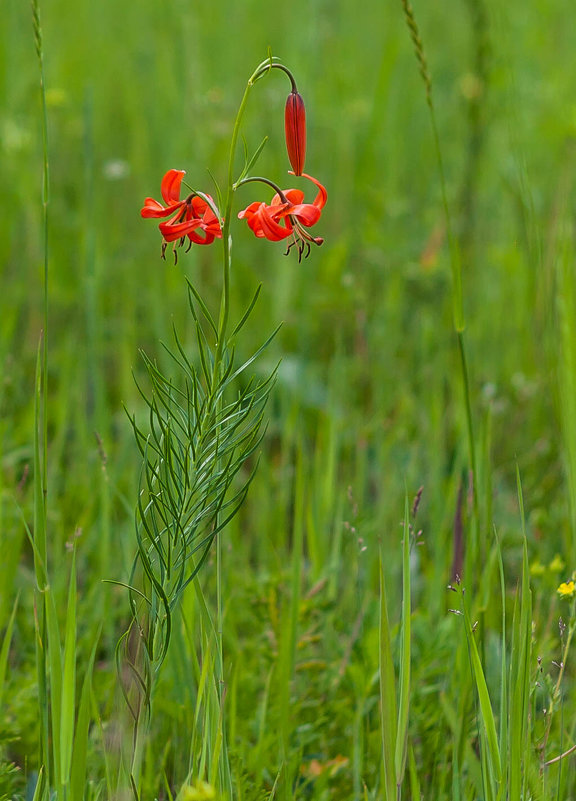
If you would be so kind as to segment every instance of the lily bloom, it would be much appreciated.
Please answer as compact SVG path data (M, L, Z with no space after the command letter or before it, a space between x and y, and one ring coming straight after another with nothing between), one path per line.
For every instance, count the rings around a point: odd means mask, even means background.
M313 203L303 203L304 193L298 189L279 190L274 196L270 204L255 201L237 215L241 219L245 219L251 229L257 237L275 241L291 238L287 254L294 245L298 251L299 261L307 248L306 257L309 256L311 244L321 245L324 240L320 237L313 237L306 229L312 226L320 219L321 213L327 199L327 193L325 187L313 177L303 173L303 177L309 178L319 190Z
M287 98L285 109L285 137L288 156L295 175L299 176L302 175L305 161L306 147L306 115L304 102L302 97L294 88Z
M176 247L183 245L186 236L192 243L204 245L210 244L217 238L222 236L221 224L212 207L213 201L209 195L202 197L192 192L181 201L180 196L181 186L185 171L171 169L164 175L161 185L161 192L165 205L150 197L146 198L141 213L142 218L160 218L172 215L170 220L158 224L163 237L162 255L164 259L166 247L169 242L174 242L174 253L176 262Z

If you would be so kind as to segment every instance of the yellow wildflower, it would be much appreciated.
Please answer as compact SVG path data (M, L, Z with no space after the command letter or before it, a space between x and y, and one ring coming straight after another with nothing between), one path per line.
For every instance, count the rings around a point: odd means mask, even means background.
M576 583L572 579L567 582L561 583L557 590L558 594L563 598L569 599L573 598L576 593Z

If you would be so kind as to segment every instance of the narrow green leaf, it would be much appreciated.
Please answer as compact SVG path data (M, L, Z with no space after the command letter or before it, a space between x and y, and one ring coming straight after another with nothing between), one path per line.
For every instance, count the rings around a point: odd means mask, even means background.
M83 799L86 785L86 773L89 729L91 716L92 677L96 652L100 637L99 631L95 638L83 681L78 711L73 749L73 757L70 778L70 799Z
M49 794L45 785L45 769L43 764L39 769L36 784L32 801L42 801L45 797L47 798Z
M251 357L238 368L230 377L229 381L231 381L243 372L254 362L272 341L282 326L280 323L273 332Z
M385 579L381 550L379 555L380 579L379 652L379 671L381 718L382 775L382 786L384 790L384 801L395 801L396 795L396 783L395 760L397 716L396 697L396 684L390 634Z
M401 627L401 632L398 723L395 754L395 768L397 787L401 786L404 776L407 752L408 724L409 720L410 698L411 642L411 593L410 570L410 547L411 541L410 516L408 498L406 493L405 500L402 561L403 593Z
M522 487L518 467L517 470L517 489L523 536L523 559L522 578L519 603L519 614L515 614L513 625L513 648L510 679L510 790L509 795L510 799L520 799L525 788L526 778L526 767L530 757L529 750L529 725L530 667L532 631L532 615L531 592L529 584L529 572Z
M69 586L65 633L61 703L60 736L60 767L63 785L69 784L74 736L76 684L76 607L77 599L76 576L76 553L73 549Z
M269 136L265 136L264 138L254 153L250 160L246 162L244 167L237 180L236 183L237 184L246 177L257 161L268 140ZM247 155L247 151L245 151L245 160Z
M467 608L463 601L464 616L471 663L479 701L481 714L490 760L491 774L497 782L500 782L502 773L500 756L495 724L489 693L473 632Z
M36 365L35 386L34 441L34 520L33 533L35 545L34 556L34 564L37 587L42 591L48 582L47 574L46 541L46 509L45 486L46 477L44 471L44 465L45 461L43 453L45 446L42 435L43 423L43 397L42 399L44 344L43 336L41 336L38 346Z
M191 281L187 278L187 282L189 294L189 301L191 310L195 318L196 319L192 295L200 307L214 334L217 340L218 333L216 324L206 304L198 292L193 285Z
M262 287L262 283L260 283L257 288L251 301L246 311L232 332L231 337L237 335L244 325L249 317L258 299Z
M54 783L60 792L62 777L61 768L62 762L61 741L62 677L63 677L62 664L62 655L58 622L58 617L52 587L47 587L43 593L46 613L47 647L47 663L50 680L50 701L52 732L52 745L54 753Z
M17 607L19 601L19 597L18 595L13 604L12 610L4 636L1 649L0 650L0 710L2 707L4 689L9 653Z

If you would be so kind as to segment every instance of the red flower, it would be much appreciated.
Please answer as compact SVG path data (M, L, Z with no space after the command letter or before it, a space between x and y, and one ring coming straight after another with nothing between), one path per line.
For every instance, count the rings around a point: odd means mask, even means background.
M146 198L141 213L142 218L159 218L173 215L168 221L158 224L163 237L162 257L164 257L167 243L176 241L181 247L186 236L194 243L204 245L211 244L215 238L221 238L222 234L220 221L212 208L213 202L210 196L206 194L206 200L197 194L191 193L184 199L180 201L180 190L185 171L172 169L168 171L163 177L161 185L161 193L166 206L151 198ZM176 251L174 246L174 252L176 260Z
M306 257L310 254L310 244L322 245L323 239L319 237L313 237L306 229L318 221L327 199L326 189L313 176L302 174L318 187L318 193L313 203L303 203L304 193L298 189L288 189L276 194L269 205L257 201L252 203L237 215L241 219L246 219L249 226L256 236L260 238L266 238L271 241L278 241L292 237L287 253L295 245L300 258L307 247Z
M304 167L306 151L306 117L304 101L302 97L297 91L293 90L289 95L286 102L285 111L285 136L288 155L295 175L300 176Z

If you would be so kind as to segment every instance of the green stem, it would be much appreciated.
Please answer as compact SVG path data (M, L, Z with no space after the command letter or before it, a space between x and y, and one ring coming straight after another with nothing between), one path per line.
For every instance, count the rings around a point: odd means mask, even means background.
M464 334L463 330L458 330L457 335L463 387L464 402L471 476L473 516L474 527L469 564L474 565L476 561L479 535L479 507L478 502L476 454L469 381ZM481 554L482 559L485 554Z
M419 69L425 85L427 106L428 106L439 173L446 230L450 253L450 261L452 277L452 304L454 329L457 335L462 379L464 391L464 401L469 453L469 466L472 477L474 532L469 564L474 564L476 560L480 526L477 485L476 456L470 391L464 339L465 319L463 304L462 268L459 242L453 231L452 219L448 202L447 189L442 152L432 93L432 83L428 68L422 43L413 10L408 0L401 0L405 16L419 65Z
M263 65L261 64L248 81L236 116L230 145L227 182L227 190L222 231L223 253L223 286L215 356L213 365L211 394L216 400L215 412L217 416L222 403L221 397L217 395L218 383L220 379L222 362L225 351L225 344L230 308L230 282L232 251L231 223L234 192L234 167L237 144L242 120L252 86L261 74ZM217 646L217 693L221 718L223 713L224 696L225 692L223 656L222 543L220 532L216 537L216 580L217 614L216 632ZM226 743L225 738L222 745L223 756L220 774L222 784L231 792L229 772L226 763Z
M254 176L252 177L244 178L236 183L234 186L235 190L248 183L254 182L258 182L263 183L273 188L280 198L285 204L289 202L284 193L278 186L275 182L271 181L271 180L261 176Z
M559 698L560 688L564 674L569 650L576 626L572 613L568 631L568 635L562 653L558 678L551 694L549 707L547 711L547 717L546 728L542 743L541 751L544 756L549 737L551 728L553 713L556 707L556 702Z
M229 316L230 274L231 270L232 242L230 231L234 193L235 189L234 178L234 167L236 151L241 124L251 89L257 79L261 77L263 66L266 62L262 62L257 68L248 81L236 117L232 134L229 155L227 181L227 190L222 233L224 267L223 282L223 291L218 330L218 338L215 357L213 377L214 381L212 389L214 390L218 377L218 373L224 350L224 343Z
M448 204L444 166L434 108L431 98L428 103L440 178L443 208L446 224L446 229L449 248L452 277L453 312L454 328L459 335L465 330L465 320L463 306L463 295L461 262L459 246L453 231L452 220Z
M42 33L38 0L32 0L33 25L38 62L41 105L41 123L43 150L42 175L42 200L43 216L42 225L43 247L43 329L40 340L36 372L34 436L34 563L37 586L35 603L39 610L36 628L36 659L40 724L40 768L45 778L39 798L47 798L55 769L53 759L54 749L51 743L48 713L49 703L49 662L50 656L47 633L47 600L46 589L48 585L47 528L47 402L48 270L49 247L48 242L49 196L48 123L45 82Z
M224 267L223 284L223 291L218 330L218 340L216 350L214 366L214 377L217 381L217 375L224 351L224 344L229 316L229 303L232 242L230 231L234 193L238 187L250 179L245 179L236 185L234 179L234 168L237 144L242 120L251 90L255 83L272 69L279 69L286 73L291 81L292 91L296 91L296 85L295 80L290 70L282 64L274 61L272 56L259 64L250 77L247 83L236 117L232 134L229 155L227 181L227 191L222 232ZM259 179L265 181L278 191L277 187L265 179Z

